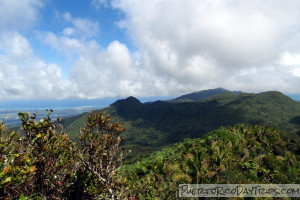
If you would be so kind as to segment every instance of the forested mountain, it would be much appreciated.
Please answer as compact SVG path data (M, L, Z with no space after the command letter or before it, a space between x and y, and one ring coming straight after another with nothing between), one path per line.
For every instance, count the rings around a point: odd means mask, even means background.
M275 127L281 130L290 133L296 133L299 131L300 117L300 103L293 100L279 92L270 91L257 94L225 92L205 99L200 101L173 103L162 101L142 104L138 99L131 97L117 101L106 108L94 112L103 112L110 115L112 120L116 122L123 122L126 128L124 134L125 140L125 144L138 145L134 147L139 149L138 146L142 146L144 151L148 148L160 148L183 140L186 138L198 138L208 132L216 129L222 126L230 126L242 123ZM75 138L87 117L86 113L81 115L62 120L66 131L70 134L71 138Z
M299 183L300 179L299 174L299 164L300 159L299 154L300 142L298 137L291 139L284 133L273 128L269 128L260 126L254 126L241 124L231 127L215 130L205 135L201 138L193 139L187 139L170 147L154 153L138 162L124 167L124 171L127 188L131 195L143 200L145 196L155 199L177 199L178 195L178 184L184 184L252 184L256 183L265 184L292 184ZM232 199L230 198L221 198L224 199ZM263 198L266 199L274 199L272 198Z
M299 184L300 139L299 135L300 115L300 103L293 100L279 92L266 92L255 94L225 92L199 101L175 103L160 101L144 104L134 97L119 100L104 109L64 119L57 118L55 122L51 120L52 110L47 110L47 116L41 120L37 119L34 113L32 117L27 113L18 113L23 126L15 131L6 128L4 124L0 122L0 198L27 199L117 199L176 199L178 195L178 184L187 183L195 184L200 183L207 183L211 184L228 183L246 184L250 183L273 184ZM131 154L127 154L127 149L133 150ZM68 135L73 137L76 142L70 140ZM110 113L111 117L105 116ZM155 153L149 154L158 149Z
M242 92L238 91L231 91L221 88L214 88L216 89L211 89L199 91L188 94L183 95L174 99L167 101L170 102L174 103L183 102L187 102L198 101L206 99L210 97L217 96L215 95L226 93L240 94Z

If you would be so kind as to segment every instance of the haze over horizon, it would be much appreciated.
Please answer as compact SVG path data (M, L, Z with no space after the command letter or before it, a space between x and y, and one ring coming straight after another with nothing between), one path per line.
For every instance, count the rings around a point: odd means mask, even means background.
M240 90L244 92L280 91L286 94L300 94L300 21L300 1L294 0L266 0L234 0L198 1L168 0L164 1L156 0L149 1L129 0L77 0L76 2L69 0L0 0L0 101L31 99L66 99L71 98L94 99L107 97L144 96L172 96L212 88L222 87L229 90Z

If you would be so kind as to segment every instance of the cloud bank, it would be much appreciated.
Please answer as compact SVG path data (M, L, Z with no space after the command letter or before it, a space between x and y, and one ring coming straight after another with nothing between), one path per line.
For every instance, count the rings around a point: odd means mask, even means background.
M162 1L156 0L143 2L137 0L121 1L114 1L114 6L124 11L127 17L126 21L128 31L135 40L141 52L142 59L148 61L148 65L155 70L159 78L168 79L184 90L194 90L220 86L231 89L238 89L250 91L277 90L282 90L286 92L300 92L295 86L300 83L299 74L299 63L295 62L292 66L288 62L281 62L283 56L289 60L299 60L300 51L299 40L300 33L299 14L300 2L291 0L283 2L279 0L271 1L221 0L213 1L207 0L199 1L195 0L185 1Z
M43 7L43 3L39 0L21 0L23 1L15 0L0 0L0 30L9 30L11 31L27 29L33 26L33 24L37 22L39 14L38 9L42 7Z
M58 32L41 30L36 29L41 13L41 9L46 6L39 0L10 1L0 0L0 85L2 89L0 93L2 99L59 98L94 98L124 96L176 95L197 90L219 87L250 92L256 92L270 90L278 90L288 93L299 93L300 77L300 24L298 20L300 16L300 2L296 0L283 1L279 0L256 0L252 1L242 0L191 0L187 1L177 0L153 0L149 1L131 0L116 0L110 1L94 0L90 2L97 12L101 6L115 9L124 13L125 18L114 24L127 33L136 46L135 50L129 49L127 44L121 43L117 38L104 48L96 39L104 30L100 28L101 20L97 21L77 17L68 12L62 14L61 18L67 25ZM58 52L69 60L68 75L63 74L63 67L55 63L48 63L37 57L29 39L21 33L29 30L36 30L36 36L40 43ZM29 12L20 12L25 9ZM19 26L20 21L25 22Z

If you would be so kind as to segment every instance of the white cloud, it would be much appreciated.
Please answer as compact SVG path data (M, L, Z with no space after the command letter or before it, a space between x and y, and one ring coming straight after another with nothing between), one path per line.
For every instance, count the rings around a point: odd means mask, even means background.
M100 9L102 6L107 7L109 6L109 0L92 0L91 3L92 7L94 7L96 9Z
M65 13L63 16L64 20L71 23L74 26L72 27L68 27L63 30L63 34L70 36L71 35L77 36L85 38L89 38L95 36L99 33L99 26L97 22L93 22L87 19L79 18L73 18L70 13Z
M97 50L99 47L97 43L93 40L84 40L74 37L66 35L59 35L55 34L52 32L38 32L37 35L38 39L45 44L50 46L56 50L57 50L65 55L70 56L77 56L84 52L93 50L93 49Z
M2 34L0 41L0 49L2 53L0 53L0 84L1 90L0 92L1 100L18 99L30 99L34 98L39 99L50 99L48 98L60 99L68 97L74 94L71 82L62 80L62 75L61 68L54 64L48 64L36 58L32 54L32 49L27 39L18 33L14 32L7 32L6 34Z
M290 68L284 66L274 65L275 66L264 67L259 69L255 68L250 68L244 69L239 72L228 79L226 83L226 87L233 90L245 90L251 92L262 91L263 86L269 90L278 90L282 91L286 93L294 93L299 91L298 85L300 84L300 79L294 75Z
M27 29L33 26L38 20L39 13L38 12L38 8L42 7L43 3L39 0L0 0L0 31L3 30L8 30L12 31L21 30Z
M59 32L39 31L37 36L42 42L68 58L70 65L68 80L63 79L62 68L55 64L47 63L36 57L30 43L19 31L33 26L37 21L38 9L43 6L40 0L24 0L19 6L15 0L9 5L5 0L0 0L0 76L1 98L64 98L68 97L95 98L114 96L130 96L173 95L198 90L217 87L255 92L269 90L278 90L291 93L299 93L300 75L300 25L298 21L300 14L299 10L300 2L296 0L255 0L251 1L245 0L191 0L187 1L179 0L153 0L149 1L131 0L115 0L111 1L93 0L91 5L96 8L112 6L123 11L125 17L115 24L120 28L128 33L136 46L136 51L129 50L126 44L113 40L106 48L97 42L100 31L98 22L92 21L87 18L78 18L66 12L59 17L69 24ZM24 21L21 27L17 27L15 22ZM24 8L27 12L21 12ZM14 17L11 13L17 13Z
M300 77L300 53L298 54L294 54L286 52L284 53L283 53L278 62L279 65L284 66L285 66L286 70L291 72L294 76L299 77Z
M43 5L42 1L36 0L8 0L0 0L0 89L0 100L44 98L64 98L72 95L72 89L70 81L63 81L62 78L61 68L54 64L45 63L34 55L34 51L28 39L21 34L21 32L29 32L35 24L39 21L39 10Z
M143 69L140 69L135 54L130 52L125 44L123 44L118 41L114 41L109 44L107 48L102 48L95 40L83 38L65 34L61 35L50 32L39 32L38 36L41 41L46 44L65 55L71 58L71 64L69 77L69 81L73 84L74 96L81 98L94 98L136 95L144 94L148 96L148 92L145 86L147 83L147 79L151 79L151 75L144 72Z
M117 41L113 41L105 50L97 50L88 51L81 55L75 62L71 70L70 76L70 80L77 85L78 95L82 98L93 98L109 96L128 96L128 94L137 95L143 92L141 84L143 80L134 64L132 57L126 46Z
M23 61L27 59L32 56L32 51L29 43L26 39L16 32L7 32L4 34L3 32L0 36L0 50L7 53L6 54L7 56L14 59L16 61Z
M71 22L73 26L64 28L62 34L59 34L51 32L40 32L37 34L40 41L67 56L71 59L71 64L69 76L69 81L73 83L74 91L74 95L81 98L96 98L134 95L139 96L155 95L158 89L164 91L163 84L160 80L156 80L156 76L153 75L151 69L139 62L139 53L135 52L130 52L126 45L118 41L114 41L109 44L108 47L104 48L95 40L87 37L80 37L80 35L73 33L78 31L78 27L70 13L65 13L63 16L64 20ZM79 21L83 19L79 18L75 19Z
M281 57L280 62L279 60L279 64L283 65L292 66L300 66L300 54L294 54L288 53L284 53Z
M299 77L295 76L300 66L295 67L294 71L289 69L285 74L286 67L282 64L278 65L277 61L284 52L300 52L299 45L294 44L299 40L300 25L298 21L300 17L299 9L300 2L295 0L282 1L278 0L266 1L256 0L252 1L244 0L220 0L214 1L206 0L200 1L196 0L184 1L168 0L164 1L156 0L149 1L129 0L114 0L113 6L123 11L127 18L121 23L126 25L127 29L140 51L141 57L141 63L147 63L147 69L154 69L155 79L165 84L166 90L177 93L181 90L190 91L219 86L259 91L274 89L288 91L300 92L293 84L299 82ZM179 90L171 90L175 84ZM249 73L254 69L256 73ZM271 64L272 68L268 68Z
M63 30L63 35L70 36L74 34L75 33L75 29L70 27L68 27Z
M65 55L73 57L73 56L78 57L79 55L88 51L96 51L100 48L98 43L92 38L99 33L98 23L90 21L91 20L80 18L74 18L71 14L67 12L59 16L64 20L72 25L71 27L65 27L61 33L57 33L45 31L38 31L36 35L39 41L45 44L50 46L61 53Z

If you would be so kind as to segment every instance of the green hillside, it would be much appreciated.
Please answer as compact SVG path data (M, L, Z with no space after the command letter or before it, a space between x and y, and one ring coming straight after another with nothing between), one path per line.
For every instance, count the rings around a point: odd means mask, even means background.
M183 95L174 99L168 101L166 102L176 103L185 102L189 102L198 101L206 99L210 97L217 96L215 95L226 93L239 94L242 92L238 91L231 91L221 88L214 88L216 89L211 89L199 91L188 94Z
M110 121L109 117L105 116L100 113L89 113L86 121L78 138L79 142L74 144L67 135L58 128L60 119L54 122L50 118L51 110L47 117L37 121L35 115L31 116L27 113L19 113L22 126L23 133L8 130L3 123L0 123L0 199L123 199L178 199L178 184L295 184L300 184L300 139L299 135L288 134L273 128L255 125L241 124L226 128L222 127L207 134L200 138L193 139L187 138L182 142L177 143L154 153L147 157L131 164L125 161L122 147L124 126ZM134 109L143 105L131 96L128 100L120 100L111 106L117 107L126 103ZM65 124L74 124L70 118ZM72 119L79 120L86 116Z
M300 119L300 103L296 102L279 92L263 92L265 93L254 94L240 93L242 94L226 93L220 94L201 101L193 102L171 103L160 101L143 104L133 97L117 101L100 112L110 114L113 121L124 123L126 130L124 134L126 145L132 144L149 148L149 153L153 148L157 149L177 142L182 141L186 138L198 138L208 132L216 129L222 126L230 126L241 123L274 127L289 133L296 133L299 131ZM73 138L79 133L79 127L82 127L86 118L86 114L80 116L64 119L63 124L67 133Z
M297 184L300 182L299 171L300 160L299 153L300 146L299 136L291 140L287 139L285 134L275 129L260 126L240 125L228 128L221 128L206 134L203 138L197 139L187 139L183 142L178 143L171 147L155 153L147 158L133 164L125 166L123 174L127 186L126 190L131 196L135 196L139 199L177 199L178 184L251 184L259 183L262 184Z

